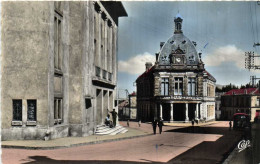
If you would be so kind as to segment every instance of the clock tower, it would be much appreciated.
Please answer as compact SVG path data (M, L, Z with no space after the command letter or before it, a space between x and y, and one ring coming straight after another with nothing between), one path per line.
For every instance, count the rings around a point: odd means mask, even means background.
M182 49L180 49L179 45L178 48L176 50L172 50L171 54L169 55L170 63L170 64L175 65L182 65L186 64L186 60L185 53Z

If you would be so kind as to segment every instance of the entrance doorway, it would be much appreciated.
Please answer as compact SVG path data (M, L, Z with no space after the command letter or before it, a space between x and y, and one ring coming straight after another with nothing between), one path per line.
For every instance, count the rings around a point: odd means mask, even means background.
M196 104L194 104L190 103L189 105L188 103L188 114L190 122L191 120L195 120L195 114L196 108Z
M162 104L162 110L163 114L162 112L163 117L162 115L164 121L170 121L170 119L171 113L170 115L171 108L170 110L171 107L169 103L164 103L166 104Z
M102 124L102 102L103 104L102 99L102 91L101 89L97 89L96 92L96 120L98 125L101 124Z
M185 121L185 104L183 103L174 103L173 106L174 113L173 116L174 121Z

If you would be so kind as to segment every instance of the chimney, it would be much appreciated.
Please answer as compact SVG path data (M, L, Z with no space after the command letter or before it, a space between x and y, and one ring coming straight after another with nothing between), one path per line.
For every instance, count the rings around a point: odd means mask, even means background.
M160 50L162 48L165 43L166 42L160 42Z
M146 72L152 67L152 63L150 62L146 62L145 67L146 65Z

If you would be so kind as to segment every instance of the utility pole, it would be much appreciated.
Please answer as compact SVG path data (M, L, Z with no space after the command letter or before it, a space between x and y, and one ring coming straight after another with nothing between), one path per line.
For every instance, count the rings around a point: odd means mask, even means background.
M245 68L250 70L251 69L256 70L260 69L260 65L255 65L255 64L254 62L256 57L260 57L260 55L255 55L253 51L252 53L251 51L249 52L245 52Z

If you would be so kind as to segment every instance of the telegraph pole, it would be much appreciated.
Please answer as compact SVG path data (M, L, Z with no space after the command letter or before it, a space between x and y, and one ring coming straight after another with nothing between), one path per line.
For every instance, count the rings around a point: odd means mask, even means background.
M253 51L252 53L251 51L249 52L245 52L245 68L250 70L251 69L256 70L260 69L260 65L255 65L254 60L255 62L255 58L260 57L260 55L255 55Z

